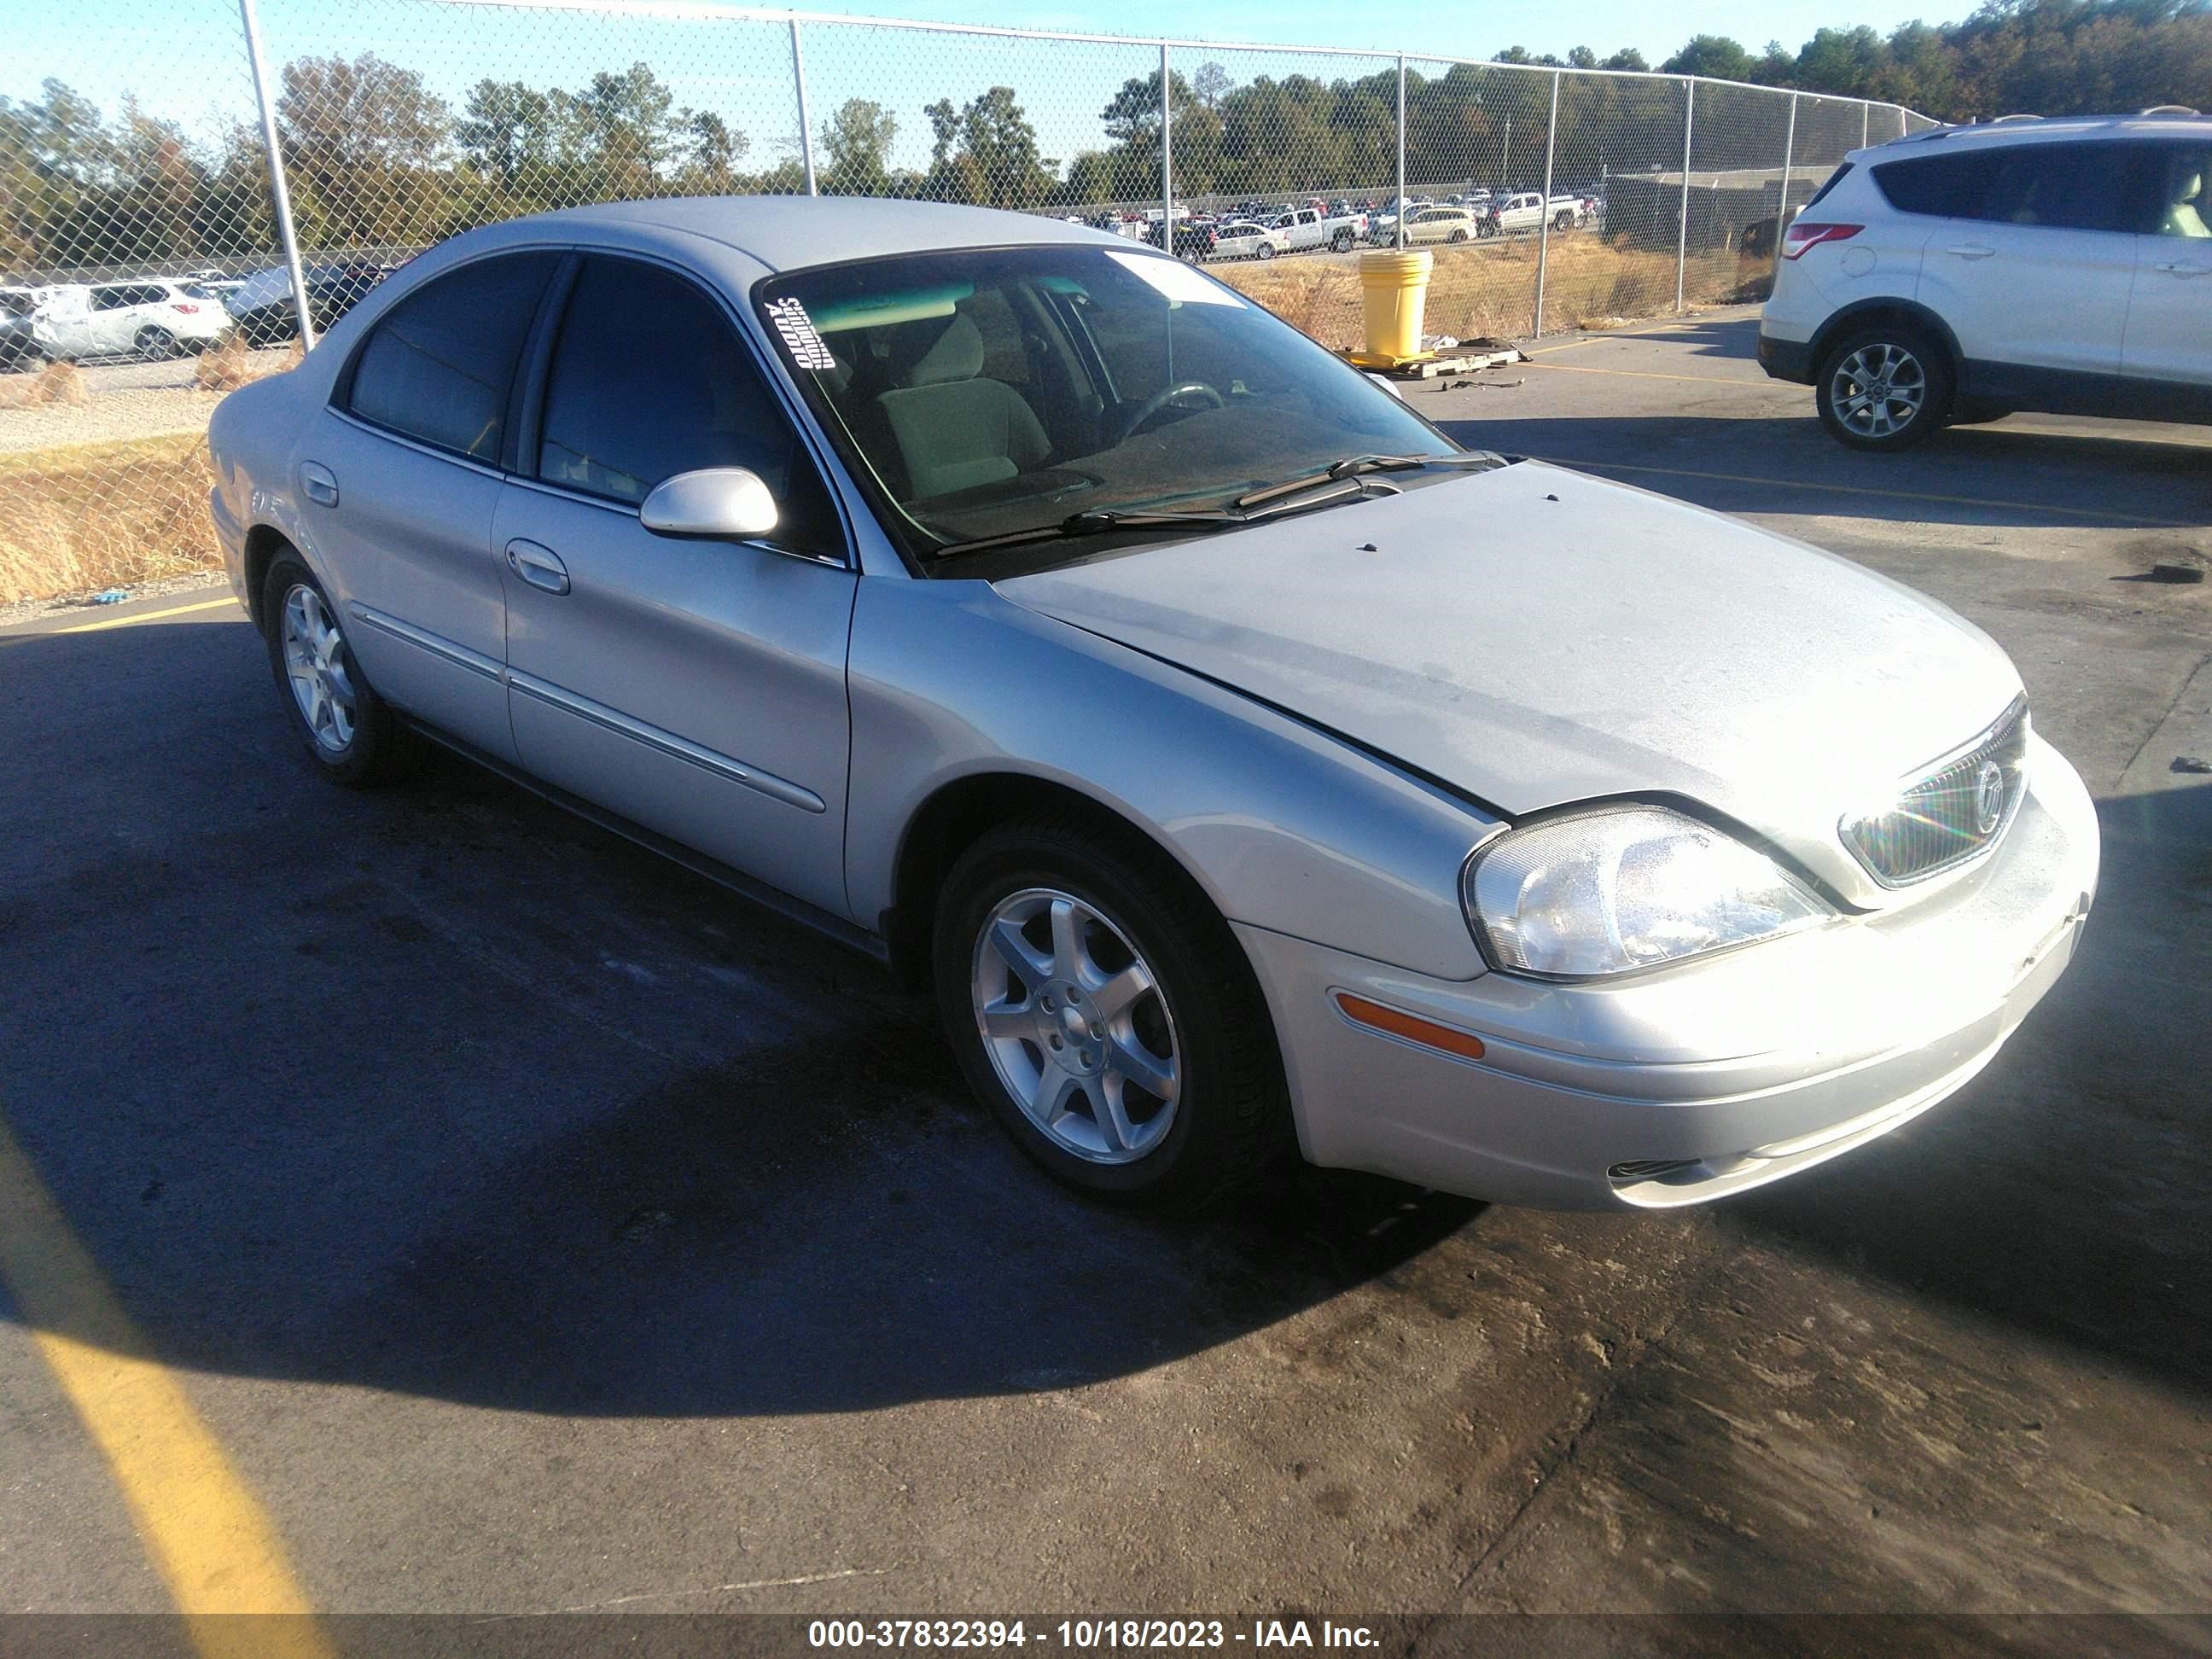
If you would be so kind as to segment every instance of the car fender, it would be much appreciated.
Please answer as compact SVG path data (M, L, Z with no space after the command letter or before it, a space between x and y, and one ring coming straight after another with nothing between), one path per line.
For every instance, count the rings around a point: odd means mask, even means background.
M1965 361L1957 337L1939 313L1909 296L1893 295L1869 295L1838 308L1820 325L1812 341L1809 361L1814 371L1837 338L1863 320L1876 315L1901 315L1934 336L1949 354L1954 371L1963 367Z
M978 775L1015 775L1072 790L1133 825L1181 865L1226 920L1314 941L1440 979L1470 980L1486 970L1461 908L1458 878L1471 851L1503 823L1481 806L1287 714L1146 654L1016 605L982 580L865 579L856 599L848 674L852 740L846 860L848 905L856 922L889 931L894 908L914 899L896 890L904 841L933 796Z

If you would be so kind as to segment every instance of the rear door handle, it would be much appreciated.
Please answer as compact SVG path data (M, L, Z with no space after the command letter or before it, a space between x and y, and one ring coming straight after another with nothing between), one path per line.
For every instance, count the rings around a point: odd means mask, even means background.
M306 460L301 464L299 473L302 491L310 501L324 507L336 507L340 500L338 484L334 474L319 463Z
M2187 277L2212 274L2212 265L2176 261L2157 263L2155 269L2160 271Z
M567 595L572 588L565 565L553 551L527 539L517 538L507 543L505 554L509 566L523 581L553 595Z
M1968 244L1950 246L1943 251L1952 255L1972 260L1977 260L1994 256L1996 250L1987 245Z

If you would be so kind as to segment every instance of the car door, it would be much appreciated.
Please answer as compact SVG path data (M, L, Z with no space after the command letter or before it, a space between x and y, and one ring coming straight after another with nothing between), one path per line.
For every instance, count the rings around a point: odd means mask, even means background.
M91 293L85 337L81 351L84 356L107 356L130 351L137 325L137 301L143 290L136 285L106 284L94 287Z
M849 740L845 667L855 586L843 532L814 461L745 337L720 301L687 275L645 260L592 253L582 261L559 325L538 352L532 477L509 483L500 499L493 538L507 560L509 707L520 763L536 776L826 911L844 915L843 820ZM777 531L757 540L674 539L645 529L638 508L654 486L678 473L716 466L747 466L763 478L780 506Z
M1960 345L1969 391L1992 400L2097 407L2117 374L2137 258L2129 217L2128 147L2107 143L2035 143L2003 145L1973 157L1961 176L1957 210L1934 228L1925 246L1917 297L1948 322Z
M2148 232L2137 236L2136 269L2123 348L2122 374L2128 378L2196 386L2212 386L2212 143L2195 142L2150 147L2146 156L2149 207Z
M435 276L392 305L367 333L295 451L293 481L311 554L340 609L349 643L371 684L389 701L498 760L514 759L504 689L505 589L490 534L507 451L516 365L561 254L536 250L480 258Z

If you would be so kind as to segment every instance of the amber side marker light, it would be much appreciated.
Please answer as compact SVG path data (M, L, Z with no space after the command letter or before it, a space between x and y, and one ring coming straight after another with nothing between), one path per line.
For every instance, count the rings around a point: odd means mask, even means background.
M1340 991L1334 997L1340 1011L1354 1023L1465 1059L1481 1060L1486 1050L1480 1038Z

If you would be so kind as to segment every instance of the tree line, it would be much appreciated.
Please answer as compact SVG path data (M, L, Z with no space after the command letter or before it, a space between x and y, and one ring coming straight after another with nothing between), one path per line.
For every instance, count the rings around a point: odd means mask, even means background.
M672 194L798 191L805 182L788 139L768 159L720 112L686 106L647 64L599 73L573 89L482 79L453 107L413 70L369 54L296 58L282 68L275 116L302 242L310 249L417 246L481 223L577 202ZM2051 114L2212 100L2212 0L1994 0L1958 25L1820 31L1794 55L1774 43L1759 58L1724 37L1695 36L1661 69L1903 104L1943 119L2029 110ZM275 240L259 131L245 121L204 144L127 98L112 120L66 84L49 79L36 100L0 100L0 270L266 258ZM832 108L814 134L818 187L829 193L902 196L1030 209L1156 199L1160 192L1161 76L1127 79L1097 113L1103 142L1063 159L1048 156L1015 89L997 85L962 103L944 97L919 110L930 143L927 165L894 162L902 116L880 103L854 97ZM1395 181L1395 68L1358 77L1262 75L1239 84L1218 62L1169 77L1176 190L1180 198L1389 188ZM1540 175L1550 79L1482 64L1457 64L1440 76L1408 72L1406 172L1413 183L1523 185ZM1577 188L1612 173L1679 163L1683 95L1671 82L1571 76L1561 82L1556 177ZM1646 65L1632 49L1603 58L1580 46L1561 61L1511 47L1494 64L1638 70ZM1700 149L1701 166L1764 165L1765 155L1735 157Z

